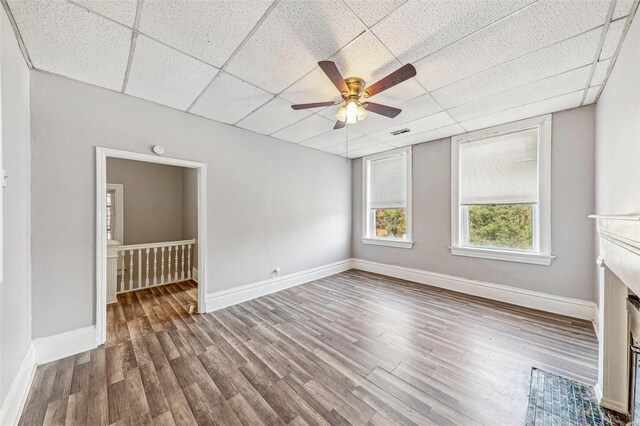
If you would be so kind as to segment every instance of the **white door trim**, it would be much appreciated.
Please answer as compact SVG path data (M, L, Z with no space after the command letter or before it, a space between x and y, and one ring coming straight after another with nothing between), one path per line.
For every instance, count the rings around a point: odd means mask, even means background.
M106 342L106 294L107 288L106 247L107 243L105 218L106 198L98 194L105 194L107 189L106 172L106 162L108 157L125 159L163 164L196 169L198 173L198 237L197 241L198 247L198 310L204 314L206 307L205 300L206 276L206 164L187 160L165 157L100 147L96 147L96 341L98 346Z

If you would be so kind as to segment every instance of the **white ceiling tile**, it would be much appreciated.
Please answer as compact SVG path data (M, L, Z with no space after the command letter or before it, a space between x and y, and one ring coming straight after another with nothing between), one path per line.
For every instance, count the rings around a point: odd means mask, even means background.
M229 72L271 92L278 93L313 69L319 61L329 57L346 45L365 29L353 12L341 2L336 0L325 1L284 1L280 3L246 43L238 54L232 59L227 68Z
M132 35L131 30L101 17L70 3L55 1L8 0L9 5L35 68L66 76L70 78L115 90L121 90L126 70Z
M596 102L597 98L597 96L601 88L601 86L593 86L595 87L590 87L587 91L587 92L584 103L582 104L587 105L592 104Z
M602 48L599 58L601 61L605 59L610 58L614 55L622 38L627 19L628 18L624 18L616 21L611 22L608 29Z
M602 34L602 27L590 31L500 65L432 92L432 94L445 109L460 105L497 93L587 65L592 63Z
M382 1L378 0L346 0L346 2L349 6L368 27L370 27L386 16L400 6L406 2L406 0L386 0Z
M374 32L391 51L404 62L411 62L416 61L514 12L532 2L532 0L508 0L492 1L486 0L464 1L455 0L445 1L431 1L409 0L408 2L372 28Z
M459 134L465 133L465 130L459 124L455 124L429 131L414 134L409 133L405 136L394 139L388 141L389 144L399 147L417 144L420 143L432 141Z
M608 60L601 61L597 63L594 74L591 81L591 86L595 86L603 84L606 78L609 67L611 63L611 59L606 59Z
M308 116L312 114L311 112L302 110L295 111L291 108L291 104L285 100L278 97L276 97L237 123L237 126L260 133L268 135L273 133Z
M508 110L474 119L460 123L467 131L471 131L491 127L497 125L511 122L544 114L568 109L580 106L584 91L581 90L554 98L548 99Z
M334 130L322 134L313 138L304 141L299 144L302 146L318 149L322 149L342 143L346 143L347 133L347 128L343 128L341 129ZM348 136L350 140L361 137L363 135L352 128L354 126L348 126Z
M523 55L602 25L606 19L609 3L599 0L576 0L568 1L542 0L527 7L514 14L459 41L417 62L417 78L428 90L432 91Z
M512 89L453 108L447 111L459 122L464 121L531 103L558 96L585 88L591 72L591 65Z
M371 85L402 66L371 32L367 31L329 59L335 62L339 70L344 78L355 76L364 79L367 85ZM341 99L338 91L320 68L316 67L315 69L281 93L282 97L295 103L304 103L328 100ZM386 99L391 99L395 102L401 102L419 96L425 92L415 79L411 79L384 92L375 98L385 95Z
M421 96L427 92L424 89L415 78L411 78L379 94L367 99L373 102L386 104L397 107L402 103Z
M273 95L223 72L216 80L212 86L199 98L190 112L209 118L231 124L235 123L271 99Z
M387 143L380 143L378 144L369 146L365 148L359 150L349 151L348 158L352 159L374 154L395 149L395 147Z
M328 152L334 154L344 154L348 151L350 152L359 150L367 148L371 146L380 144L380 141L370 136L365 135L356 139L350 139L347 145L346 140L344 140L335 145L323 149L323 151Z
M272 1L263 0L223 1L219 0L211 1L153 0L143 2L140 24L140 31L206 62L218 67L223 65L268 9Z
M412 134L419 133L447 126L456 123L445 111L432 115L388 128L379 132L374 133L370 135L379 140L387 142L398 139L402 136L395 136L390 133L392 132L406 128L410 129Z
M630 13L632 7L635 0L617 0L612 17L613 20L626 16Z
M203 91L217 73L217 69L192 58L140 34L137 40L125 93L185 111Z
M294 143L298 143L316 136L331 131L335 125L335 121L332 121L316 114L314 114L281 130L271 135L274 137Z
M134 26L138 0L73 0L72 2L77 4L118 22L130 27Z

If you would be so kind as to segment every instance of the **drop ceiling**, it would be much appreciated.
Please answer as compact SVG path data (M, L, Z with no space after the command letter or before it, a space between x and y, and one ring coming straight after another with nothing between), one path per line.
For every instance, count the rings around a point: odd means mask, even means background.
M240 1L128 0L5 0L31 67L127 94L306 147L352 158L428 141L524 118L597 102L637 5L633 0L385 0L244 0ZM408 62L415 64L417 76L371 99L375 101L404 109L394 120L374 114L347 129L332 130L337 107L293 111L290 104L340 99L333 85L316 65L319 60L334 60L344 77L359 76L371 84ZM411 130L394 137L391 132L403 129Z

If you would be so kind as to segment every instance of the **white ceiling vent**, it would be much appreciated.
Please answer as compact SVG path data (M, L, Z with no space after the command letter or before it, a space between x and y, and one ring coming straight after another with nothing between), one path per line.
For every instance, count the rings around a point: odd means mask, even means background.
M391 132L391 135L396 136L406 133L410 132L410 129L406 128L405 128L403 129L402 129Z

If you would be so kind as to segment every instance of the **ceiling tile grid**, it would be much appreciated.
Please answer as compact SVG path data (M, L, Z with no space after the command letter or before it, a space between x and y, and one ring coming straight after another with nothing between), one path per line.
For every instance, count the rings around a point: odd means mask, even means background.
M610 2L598 0L570 1L541 0L500 21L473 34L415 63L418 72L417 78L428 90L432 91L521 56L604 24Z
M493 94L565 72L593 63L594 53L598 47L602 32L601 27L571 38L502 64L465 79L436 90L432 94L444 108L450 108L470 102L484 97Z
M273 134L274 137L294 143L298 143L324 133L332 131L335 121L329 120L317 114L314 114L289 126Z
M215 120L224 122L230 124L234 124L273 98L273 95L224 72L221 72L211 87L207 88L189 111L195 114Z
M7 0L11 11L35 68L59 74L70 78L115 90L121 90L125 76L132 35L132 31L73 4L59 1L21 0Z
M330 131L304 141L299 144L302 146L322 150L340 143L346 143L347 138L352 139L360 138L363 134L352 128L348 128L344 128Z
M336 1L282 1L231 61L227 69L231 73L273 93L278 93L313 69L319 61L329 57L344 47L366 29L352 12L343 3ZM343 25L347 21L351 25Z
M533 0L504 0L494 1L488 0L460 1L456 0L427 2L419 0L409 0L406 4L374 26L372 30L393 53L404 62L416 61L447 46L460 39L490 24L499 20L533 2Z
M280 0L207 0L191 2L176 0L98 0L6 0L34 68L101 86L293 143L343 156L348 132L350 158L440 138L519 119L596 102L637 5L633 0L490 0L465 1L451 0ZM344 77L359 76L371 84L411 61L417 67L418 75L371 98L371 102L402 108L402 114L392 119L370 112L363 122L333 131L338 106L292 111L291 104L341 100L339 92L317 65L318 60L333 60ZM406 128L411 131L395 137L390 132ZM605 34L607 15L612 17Z
M576 70L538 81L466 104L449 110L449 113L459 122L465 121L482 116L532 103L559 95L583 89L587 86L587 81L591 73L591 65Z
M178 109L185 110L192 104L217 74L218 69L179 52L142 35L138 35L126 90L127 94L149 100Z
M269 135L307 117L313 113L303 110L296 111L291 108L291 103L279 97L276 97L238 122L237 126L263 134Z
M139 29L142 32L219 68L223 65L270 6L272 2L263 0L225 1L152 0L143 2Z

